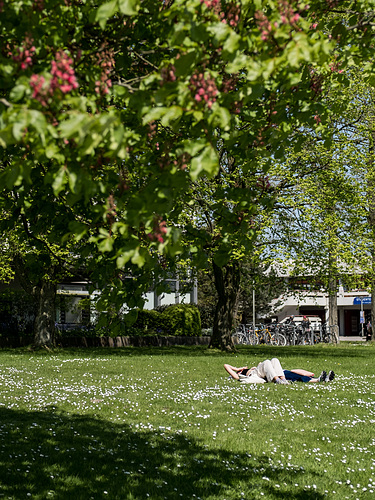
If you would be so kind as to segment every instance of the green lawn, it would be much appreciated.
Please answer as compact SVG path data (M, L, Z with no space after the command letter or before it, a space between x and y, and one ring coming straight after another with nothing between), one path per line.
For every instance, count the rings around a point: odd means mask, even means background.
M371 344L345 344L335 347L330 345L285 347L252 346L239 348L236 354L228 355L202 347L97 349L42 351L0 350L0 498L31 499L237 499L373 499L375 489L375 346ZM319 374L322 369L333 369L338 375L330 384L242 385L228 378L223 368L224 361L236 365L253 364L270 357L278 357L285 368L304 367Z

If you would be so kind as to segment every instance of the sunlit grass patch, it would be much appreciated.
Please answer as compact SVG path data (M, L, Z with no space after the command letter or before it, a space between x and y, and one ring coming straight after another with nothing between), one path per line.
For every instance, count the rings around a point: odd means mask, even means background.
M372 498L375 491L375 376L373 372L373 346L269 348L261 346L242 349L230 356L200 348L96 350L56 351L50 353L0 350L0 498L110 498L201 499L278 498ZM323 369L334 369L337 375L331 384L311 384L244 386L228 378L222 366L227 361L237 365L254 364L273 355L279 357L286 368L303 367L319 373Z

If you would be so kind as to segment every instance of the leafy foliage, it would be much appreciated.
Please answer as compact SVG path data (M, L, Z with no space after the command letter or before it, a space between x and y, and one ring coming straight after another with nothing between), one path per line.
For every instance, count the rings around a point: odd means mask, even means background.
M262 0L220 1L182 0L171 1L139 0L84 1L21 0L1 3L0 106L0 198L12 215L8 223L16 226L21 216L33 217L33 236L41 236L48 226L50 238L58 245L79 240L81 255L91 257L91 279L119 304L127 302L130 307L141 306L151 275L162 274L167 261L173 262L178 255L191 257L193 265L203 266L209 255L220 268L252 251L254 216L261 206L270 211L274 203L265 179L271 159L284 159L286 148L301 149L306 129L321 130L333 112L345 110L345 103L329 103L320 98L324 89L347 85L345 70L359 63L365 78L372 79L373 3L369 0L336 2L316 0L305 2ZM195 224L185 215L196 201L190 194L214 178L218 181L211 186L209 210L218 224L215 232ZM139 276L135 285L125 277ZM218 174L226 167L225 179ZM17 193L9 204L9 193ZM242 176L246 182L233 182Z
M176 304L164 308L161 312L154 310L142 310L138 311L138 318L132 328L133 332L138 335L151 334L167 335L186 336L201 336L201 323L199 311L195 305L185 304Z

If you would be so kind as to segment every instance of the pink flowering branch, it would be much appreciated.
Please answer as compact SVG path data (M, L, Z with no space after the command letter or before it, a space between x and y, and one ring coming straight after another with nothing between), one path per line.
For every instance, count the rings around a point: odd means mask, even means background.
M154 220L153 225L153 229L149 234L148 232L147 237L153 242L165 243L164 242L165 235L166 235L168 230L166 226L166 221L164 220L160 217L156 217Z
M45 79L42 75L34 74L31 76L30 83L32 90L32 97L40 102L43 106L47 106L50 100L60 90L64 95L79 87L75 74L74 68L72 67L73 61L63 50L57 52L55 58L51 63L51 74L52 78L49 80Z
M75 74L74 70L72 67L73 60L63 51L56 52L55 60L52 61L52 71L51 69L52 78L50 86L53 94L56 89L59 89L65 94L72 91L74 89L78 88L78 83Z
M216 100L218 94L218 90L214 79L210 77L205 77L204 73L194 73L190 79L190 83L189 87L192 92L194 96L195 101L199 103L202 102L206 104L208 108L211 108L213 104Z
M9 55L15 62L19 63L22 70L26 69L32 65L32 58L36 50L35 46L33 44L33 39L26 37L21 47L15 48L13 52L10 50Z
M112 86L112 81L110 76L115 65L114 53L113 49L105 49L98 52L98 62L100 67L102 71L99 80L96 80L95 85L95 92L98 94L105 95L109 93L109 90Z

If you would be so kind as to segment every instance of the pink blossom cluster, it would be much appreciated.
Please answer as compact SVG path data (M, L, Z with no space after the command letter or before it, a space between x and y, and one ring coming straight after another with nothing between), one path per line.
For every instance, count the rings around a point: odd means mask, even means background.
M220 2L220 0L200 0L203 5L203 3L210 9L212 9L218 6Z
M35 74L31 76L30 83L33 92L32 97L40 102L43 106L47 106L49 97L51 96L50 86L47 84L45 78L41 75Z
M115 65L115 61L114 56L113 49L102 50L102 51L98 53L98 62L102 70L101 74L100 79L95 82L95 89L96 93L104 95L108 94L109 90L112 86L112 81L110 75Z
M9 52L9 56L16 62L20 63L20 66L23 71L32 65L32 57L34 54L36 49L33 44L33 40L27 37L26 38L21 47L17 47L14 52Z
M162 77L161 85L168 82L174 82L176 79L175 71L175 66L170 64L166 67L163 67L161 71L161 79Z
M72 67L73 60L63 51L56 52L55 60L52 60L51 66L52 66L51 72L52 78L48 81L41 75L35 74L31 76L30 85L33 91L32 93L32 97L40 102L43 106L47 106L49 100L54 94L56 90L58 90L65 94L79 87L76 78L75 73Z
M200 72L201 73L196 73L191 76L189 88L194 94L194 99L198 102L205 102L210 109L216 100L216 96L218 95L218 90L214 79L210 77L205 77L204 73Z
M300 19L300 15L297 11L296 13L293 8L287 0L279 0L278 3L281 23L285 25L289 25L295 29L297 28L297 23ZM277 21L271 22L265 14L261 11L256 11L254 16L257 24L261 32L261 39L265 41L269 40L272 36L274 30L278 28L279 24Z
M183 153L183 154L179 156L174 160L173 161L173 165L179 169L181 170L185 170L187 168L189 159L190 159L190 155Z
M330 9L334 8L339 4L339 0L326 0L326 2L328 6Z
M166 226L166 221L164 220L160 217L156 217L154 220L153 227L153 231L147 234L147 237L152 241L158 241L159 243L163 243L164 241L165 236L168 230Z
M44 0L34 0L33 5L34 10L37 10L42 11L44 7Z
M317 115L314 115L314 119L317 125L319 125L320 122L321 124L321 116L320 118L319 114L315 114Z
M229 76L230 75L224 75L221 90L225 93L236 90L237 85L238 83L238 79L237 75L233 75Z
M221 20L224 24L228 24L232 27L236 27L239 23L240 19L240 13L241 11L240 6L235 3L231 3L228 7L226 13L222 12L220 14Z
M258 27L261 32L261 40L266 41L270 39L272 35L273 30L278 27L278 23L271 23L265 14L261 11L256 11L254 15L256 22L256 23Z
M52 78L50 86L52 93L58 88L65 94L73 90L74 89L78 88L78 83L75 74L74 70L72 67L73 60L62 50L57 52L55 58L51 63L52 67L51 74L52 74Z
M334 61L330 66L330 68L332 72L343 73L343 70L339 68L341 64L340 62Z
M287 0L279 0L279 8L281 16L281 20L282 24L286 24L295 25L298 21L300 19L300 15L294 11L294 10Z
M149 130L147 134L148 139L151 140L156 136L157 132L157 123L156 121L152 121L148 123L148 128Z

